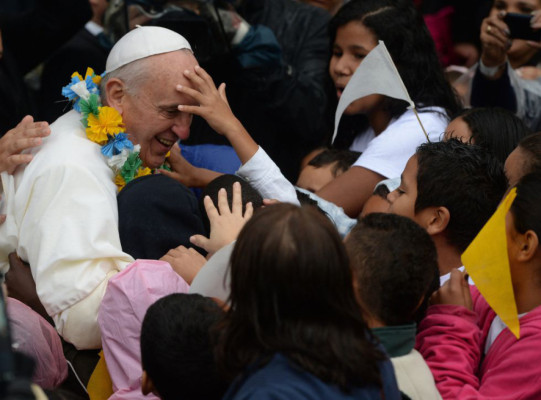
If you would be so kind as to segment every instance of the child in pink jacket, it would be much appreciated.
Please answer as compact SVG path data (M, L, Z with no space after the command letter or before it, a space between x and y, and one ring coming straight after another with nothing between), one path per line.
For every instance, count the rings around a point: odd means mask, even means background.
M520 340L516 338L489 306L476 288L470 289L461 271L452 270L451 279L431 298L433 303L420 327L416 346L427 362L435 378L437 387L444 399L541 399L541 287L541 250L539 242L541 235L541 175L530 174L523 178L517 185L517 196L506 218L507 247L512 280L520 323Z

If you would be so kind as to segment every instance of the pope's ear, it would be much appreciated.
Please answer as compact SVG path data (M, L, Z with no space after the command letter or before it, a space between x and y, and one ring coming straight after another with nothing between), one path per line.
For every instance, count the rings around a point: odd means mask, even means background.
M105 93L106 97L107 105L114 108L121 114L123 110L124 104L126 100L126 91L124 82L117 78L112 78L108 80L105 86Z

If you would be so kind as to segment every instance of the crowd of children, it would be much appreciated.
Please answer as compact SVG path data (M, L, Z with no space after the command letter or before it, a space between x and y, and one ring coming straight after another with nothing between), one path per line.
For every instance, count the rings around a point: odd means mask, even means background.
M166 94L184 103L157 107L163 125L173 118L184 118L183 135L195 115L230 143L227 154L241 163L234 176L193 162L164 132L148 138L147 153L158 161L167 153L168 163L139 178L146 161L142 158L117 198L118 240L126 265L116 271L104 271L105 284L92 292L101 352L73 346L53 329L69 318L53 316L40 302L35 280L40 279L21 259L26 254L11 254L6 297L11 329L11 339L0 314L0 353L0 386L0 396L16 400L18 380L13 376L11 348L33 359L25 368L34 385L32 398L237 400L260 399L541 399L541 352L541 252L541 135L526 107L533 105L517 93L512 106L462 108L440 65L432 37L411 0L352 0L333 7L329 28L331 50L328 71L337 95L329 101L335 105L365 58L383 40L415 106L376 92L348 104L335 143L328 142L306 155L294 185L248 131L229 104L225 84L217 85L207 71L195 63L188 42L179 35L162 28L137 28L134 35L171 35L186 47L158 49L149 41L150 55L132 45L133 31L118 42L112 53L134 71L135 62L179 51L193 63L183 71L182 81ZM496 0L492 12L481 24L482 55L471 90L476 102L508 76L516 81L516 68L536 56L540 42L515 41L502 48L510 33L501 12L516 11L516 0ZM24 166L34 161L26 149L41 146L55 130L28 117L0 139L0 169L5 196L14 195ZM102 91L105 110L108 96L116 96L119 112L141 108L145 126L153 126L151 95L122 87L124 66L105 79L102 88L117 85L118 91ZM500 254L505 273L464 255L479 244L476 238L508 204L495 231L500 240L485 245L483 252ZM488 283L508 282L514 295L511 307L520 327L516 332L485 291ZM22 219L25 215L6 205L0 226L13 233L13 214ZM142 71L133 72L132 81L148 83ZM75 267L78 254L69 254L63 261ZM524 0L533 11L541 7L538 0ZM64 282L65 287L83 285L85 275L80 273L81 282ZM107 235L98 231L95 241L108 242ZM539 14L535 14L530 25L537 30ZM68 227L71 234L85 226ZM81 309L76 301L71 315ZM32 204L40 203L39 191ZM105 142L114 136L107 130Z

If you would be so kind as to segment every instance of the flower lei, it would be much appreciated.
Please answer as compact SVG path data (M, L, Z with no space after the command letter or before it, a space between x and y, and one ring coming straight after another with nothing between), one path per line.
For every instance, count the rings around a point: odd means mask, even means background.
M81 122L85 128L88 139L100 145L102 154L106 157L109 166L115 174L114 181L119 191L133 179L154 173L151 169L143 166L143 163L139 156L141 150L139 145L134 146L128 138L123 122L122 117L114 108L101 105L99 89L98 85L101 81L101 76L95 74L92 68L87 68L84 79L77 71L72 74L70 83L62 88L62 95L73 103L73 108L82 115ZM159 168L170 170L169 166L165 163ZM168 152L166 159L170 156Z

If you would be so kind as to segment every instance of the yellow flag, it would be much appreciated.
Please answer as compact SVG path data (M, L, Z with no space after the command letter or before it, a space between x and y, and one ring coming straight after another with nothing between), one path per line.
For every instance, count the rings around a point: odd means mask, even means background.
M462 261L466 269L476 286L487 302L516 337L520 338L520 327L512 283L507 249L505 217L516 197L516 188L513 188L501 203L498 208L466 250L462 255Z
M88 395L91 400L107 400L113 393L112 386L112 382L108 371L103 353L103 351L99 352L100 359L91 376L87 386Z

